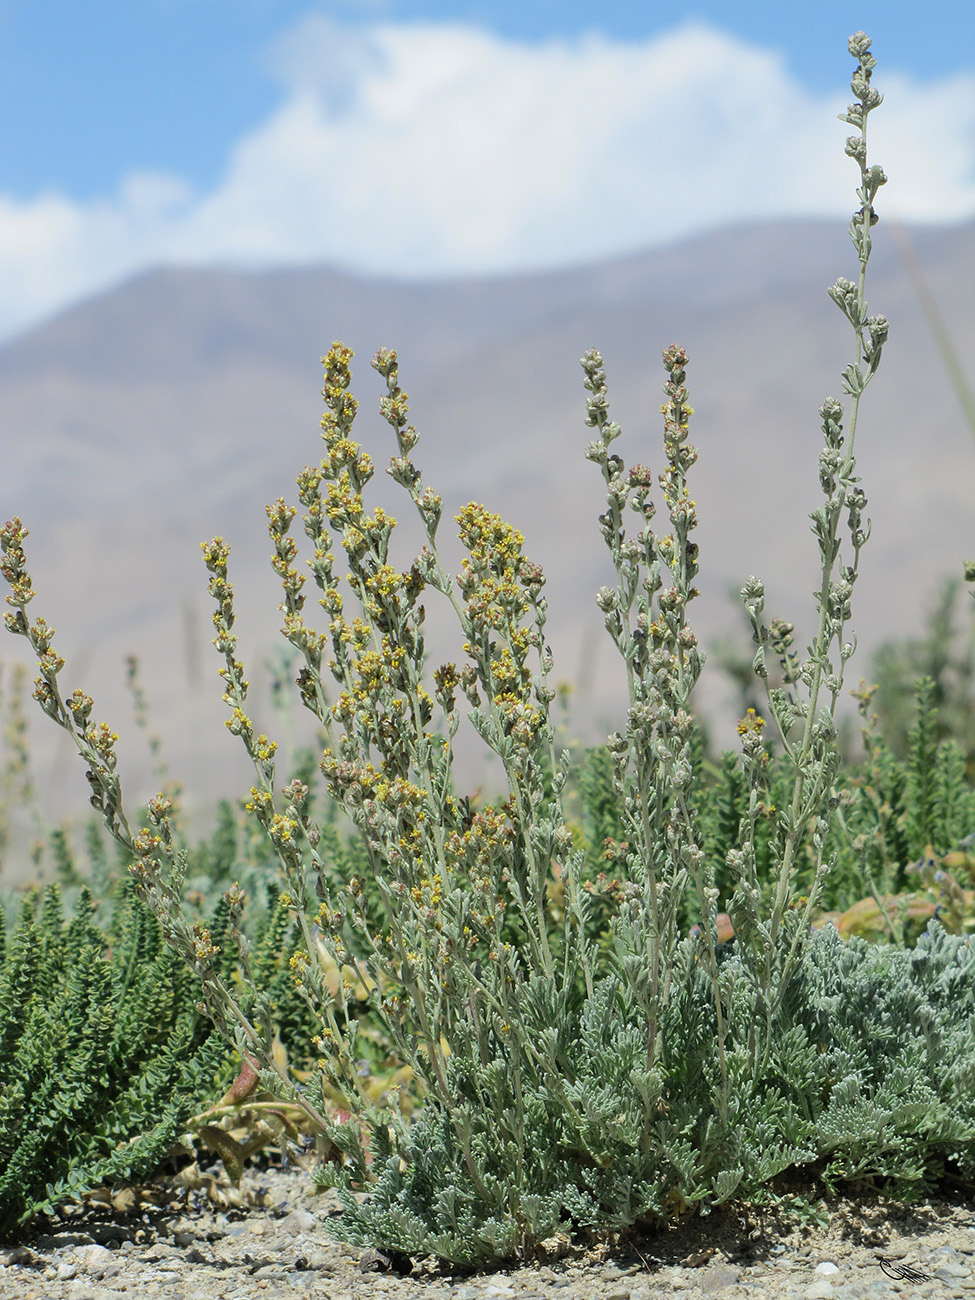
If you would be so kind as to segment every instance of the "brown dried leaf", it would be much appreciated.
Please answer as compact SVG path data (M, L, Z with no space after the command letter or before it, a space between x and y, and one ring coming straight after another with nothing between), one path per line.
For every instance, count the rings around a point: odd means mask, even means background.
M840 933L845 936L853 934L868 938L873 934L885 932L887 927L880 909L873 898L864 898L843 913L836 925ZM914 895L909 897L905 919L913 920L929 918L934 915L937 906L935 902ZM892 921L897 918L902 896L887 896L882 900L886 914Z
M223 1129L215 1125L203 1125L197 1131L198 1135L212 1152L220 1157L228 1176L235 1187L239 1184L244 1164L244 1152L241 1146Z

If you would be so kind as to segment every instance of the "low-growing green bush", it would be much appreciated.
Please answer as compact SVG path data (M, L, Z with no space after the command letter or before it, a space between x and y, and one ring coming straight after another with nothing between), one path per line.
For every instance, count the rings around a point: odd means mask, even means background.
M909 951L852 937L844 941L832 925L819 931L788 1000L798 1032L781 1038L780 1066L800 1095L811 1097L817 1157L826 1161L823 1176L828 1185L878 1176L890 1181L893 1191L907 1201L923 1195L946 1171L970 1187L975 1181L975 1051L971 1034L975 1013L975 942L971 936L948 935L935 921ZM802 1052L802 1034L817 1054L806 1091L792 1061Z
M296 1078L276 1054L271 999L246 931L247 889L230 883L222 936L192 917L182 896L189 861L167 796L150 800L144 828L133 829L124 812L113 734L81 690L62 696L52 628L25 613L34 596L19 518L0 529L11 632L27 637L38 658L35 698L87 758L93 803L130 859L139 893L196 976L208 1012L226 1038L263 1067L261 1082L298 1107L345 1155L323 1175L340 1187L347 1211L331 1228L349 1239L472 1265L528 1255L556 1232L609 1229L764 1193L773 1177L790 1166L823 1162L830 1180L875 1171L907 1195L948 1159L969 1175L975 1126L962 1090L975 1065L970 1036L956 1017L973 999L968 943L931 933L913 954L866 949L811 930L838 855L833 838L842 796L835 714L856 640L847 632L861 549L869 531L853 448L861 400L880 363L888 321L869 312L864 287L883 169L867 162L867 117L878 104L869 39L856 33L847 152L859 169L858 207L850 226L859 275L828 290L854 333L854 358L841 374L848 405L829 397L821 406L820 505L810 516L821 559L816 635L801 658L786 620L764 621L764 584L751 577L741 592L757 647L754 662L781 755L773 763L763 718L753 709L740 720L741 755L725 762L710 813L704 807L702 742L689 705L704 659L688 617L699 569L684 349L665 350L664 471L623 464L599 352L583 357L590 447L607 493L599 523L617 578L596 597L622 661L629 699L625 720L583 780L617 877L612 889L593 877L569 809L571 754L556 743L544 579L514 527L474 502L456 515L466 558L456 579L446 571L437 541L444 505L410 458L417 443L394 352L381 348L372 363L386 386L379 407L397 442L388 471L416 508L427 544L404 568L394 563L394 518L365 502L374 462L354 439L351 351L336 342L325 358L324 459L298 474L298 497L326 631L310 626L292 524L298 511L281 499L267 508L287 642L299 654L298 691L324 733L321 775L360 835L355 851L313 808L307 771L277 777L274 741L254 732L236 637L228 548L219 537L204 545L230 730L244 743L257 775L247 805L281 868L284 904L301 937L289 965L317 1022L318 1075ZM453 788L453 742L465 714L504 770L504 798L479 804ZM376 1096L359 1069L365 1004L423 1103L410 1115L393 1088ZM442 598L457 618L466 662L425 669L424 600ZM651 492L658 481L669 523L657 534ZM912 807L913 836L941 813ZM861 994L877 1012L840 1021ZM339 1094L353 1118L336 1124L329 1105ZM959 1054L948 1074L938 1053L946 1042ZM734 940L728 942L718 903L724 900ZM905 797L924 799L920 772Z
M90 894L82 889L71 920L65 923L58 885L51 885L41 899L36 893L23 898L20 917L0 956L0 1236L5 1238L29 1217L100 1186L143 1181L164 1162L192 1114L219 1095L219 1077L227 1073L228 1047L196 1005L200 996L194 980L130 885L114 912L111 941L92 920Z
M863 758L845 760L837 770L834 789L837 801L824 842L832 868L821 886L813 926L832 921L842 933L912 945L933 917L952 935L975 932L975 788L967 776L963 749L955 738L941 735L933 680L922 677L914 692L915 724L910 728L904 755L895 754L871 709L877 691L863 686L855 692L863 719ZM588 921L595 942L605 945L623 896L629 843L614 791L610 750L601 745L586 752L573 783L573 834L584 851L580 886L590 894ZM694 798L706 861L714 864L718 939L725 944L735 931L726 909L736 883L727 856L738 844L739 828L749 809L750 788L736 755L728 751L716 762L704 756L692 763ZM774 878L775 824L769 816L756 823L754 850L764 908L770 907ZM787 758L766 742L765 804L773 808L788 796L791 769ZM808 837L794 871L794 891L806 895L816 876L817 852ZM685 895L678 919L683 932L700 922L694 897ZM550 891L556 904L565 892L558 883Z
M932 726L936 741L954 740L962 752L968 777L975 780L975 626L958 626L960 581L954 577L944 583L929 611L921 635L884 643L872 655L870 674L876 684L873 705L878 716L878 730L895 755L902 758L909 749L915 719L910 705L917 681L930 680L929 708L933 711Z
M19 917L9 933L0 907L0 1237L37 1215L104 1185L118 1186L149 1179L171 1153L184 1162L190 1149L220 1157L233 1183L238 1182L246 1157L309 1135L302 1112L287 1109L259 1089L256 1071L215 1030L200 1005L200 986L141 900L127 871L120 878L94 827L88 827L88 862L79 864L63 831L52 832L52 848L61 883L19 899ZM273 877L263 880L264 906L250 909L250 978L261 988L267 1015L266 1030L280 1059L300 1078L317 1069L311 1040L319 1023L294 983L290 966L297 947L296 928ZM224 952L218 968L231 984L238 979L229 908L210 878L191 876L187 911ZM251 861L229 806L211 836L187 852L187 861L197 869L225 854L246 879L268 865ZM360 1067L367 1082L379 1093L395 1069L374 1026L364 1025ZM62 890L74 896L73 920L63 921ZM239 984L236 992L246 1007L253 999Z

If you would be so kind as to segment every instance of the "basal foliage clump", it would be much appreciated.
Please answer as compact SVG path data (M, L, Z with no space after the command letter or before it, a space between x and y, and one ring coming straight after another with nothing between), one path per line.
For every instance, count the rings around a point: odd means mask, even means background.
M123 809L112 734L81 690L62 697L52 628L25 613L33 596L19 519L1 530L11 630L28 638L39 658L35 697L86 757L94 804L129 855L139 892L198 979L209 1016L242 1053L265 1067L260 1081L302 1109L345 1156L322 1176L339 1186L347 1211L332 1227L347 1239L474 1266L527 1255L556 1233L613 1229L764 1192L773 1177L793 1165L823 1161L828 1179L878 1172L907 1194L947 1160L971 1172L975 1125L965 1093L975 1060L967 1024L975 991L969 944L933 931L915 953L887 955L810 930L834 857L829 840L839 802L835 712L854 642L846 627L867 527L853 449L861 399L879 364L888 322L867 310L865 280L882 169L867 162L867 117L878 104L869 39L856 34L847 152L859 169L858 208L850 228L860 271L829 289L855 337L841 400L822 404L821 504L811 516L822 562L817 634L801 659L784 619L765 624L763 583L752 577L742 591L757 645L755 660L783 757L773 774L763 718L753 711L740 721L741 751L717 818L700 815L701 744L689 701L704 660L688 616L699 568L684 349L665 350L663 472L622 461L600 353L583 357L591 459L602 473L607 503L599 523L617 578L596 597L626 673L628 712L589 781L619 884L603 914L566 808L571 756L556 743L544 578L515 527L474 502L455 517L466 556L458 576L447 572L438 543L444 503L411 459L417 443L394 351L380 349L372 363L386 387L379 406L397 444L388 471L416 509L427 544L404 568L394 558L395 519L366 499L375 464L355 438L350 350L336 342L325 358L324 458L298 475L297 507L278 499L267 511L287 642L300 656L297 690L325 733L321 777L360 835L354 870L334 826L315 820L307 774L278 782L275 742L253 728L235 632L228 546L218 537L204 545L230 727L252 757L256 778L247 804L281 866L284 905L301 935L292 974L318 1018L318 1079L297 1081L274 1054L272 1013L244 929L246 890L229 885L224 939L188 916L180 895L187 864L165 795L150 801L145 827L133 831ZM423 1102L409 1118L395 1096L368 1093L357 1064L366 1005ZM480 805L455 790L452 744L465 714L504 770L504 798ZM447 601L460 627L463 660L425 671L425 599ZM293 527L299 511L325 630L312 626ZM735 944L720 942L718 898L726 897ZM340 1094L354 1118L338 1125L328 1103ZM655 532L654 484L661 488L666 524ZM226 974L226 948L237 953L239 980ZM874 1013L848 1015L854 995ZM770 685L769 662L779 662L781 684ZM958 1063L944 1073L946 1044Z

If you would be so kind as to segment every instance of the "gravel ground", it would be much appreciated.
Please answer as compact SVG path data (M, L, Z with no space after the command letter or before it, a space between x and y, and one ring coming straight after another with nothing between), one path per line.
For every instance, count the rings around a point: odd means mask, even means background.
M543 1300L650 1300L675 1295L685 1300L719 1296L726 1300L857 1300L861 1297L975 1296L975 1211L971 1199L946 1193L914 1207L904 1207L870 1194L830 1206L828 1229L802 1229L743 1206L668 1227L659 1233L586 1249L554 1241L548 1258L520 1267L487 1273L453 1274L438 1271L431 1261L396 1260L336 1243L326 1233L327 1220L341 1211L334 1193L316 1195L309 1172L294 1168L246 1172L239 1195L214 1182L216 1202L238 1199L240 1204L215 1204L200 1191L170 1189L68 1207L16 1245L0 1245L0 1298L12 1300L288 1300L299 1297L333 1300L500 1300L507 1297Z

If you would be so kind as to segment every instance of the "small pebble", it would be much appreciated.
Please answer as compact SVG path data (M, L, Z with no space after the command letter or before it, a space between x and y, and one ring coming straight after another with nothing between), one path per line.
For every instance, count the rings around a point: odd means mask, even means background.
M941 1278L943 1280L948 1281L957 1278L966 1278L970 1276L971 1270L967 1267L949 1261L940 1265L934 1269L934 1276Z
M254 1272L253 1276L256 1278L273 1278L282 1279L286 1274L286 1267L282 1264L270 1264L261 1267Z
M829 1300L834 1294L832 1283L824 1279L812 1283L802 1291L803 1300Z
M740 1277L740 1270L732 1267L719 1265L708 1270L699 1280L697 1284L706 1295L718 1295L723 1291L737 1283Z
M282 1231L293 1233L295 1235L313 1232L318 1225L318 1220L315 1215L306 1210L293 1210L280 1224Z
M96 1279L101 1279L104 1275L106 1269L113 1261L113 1254L105 1247L97 1244L76 1247L75 1251L75 1259L78 1266Z

